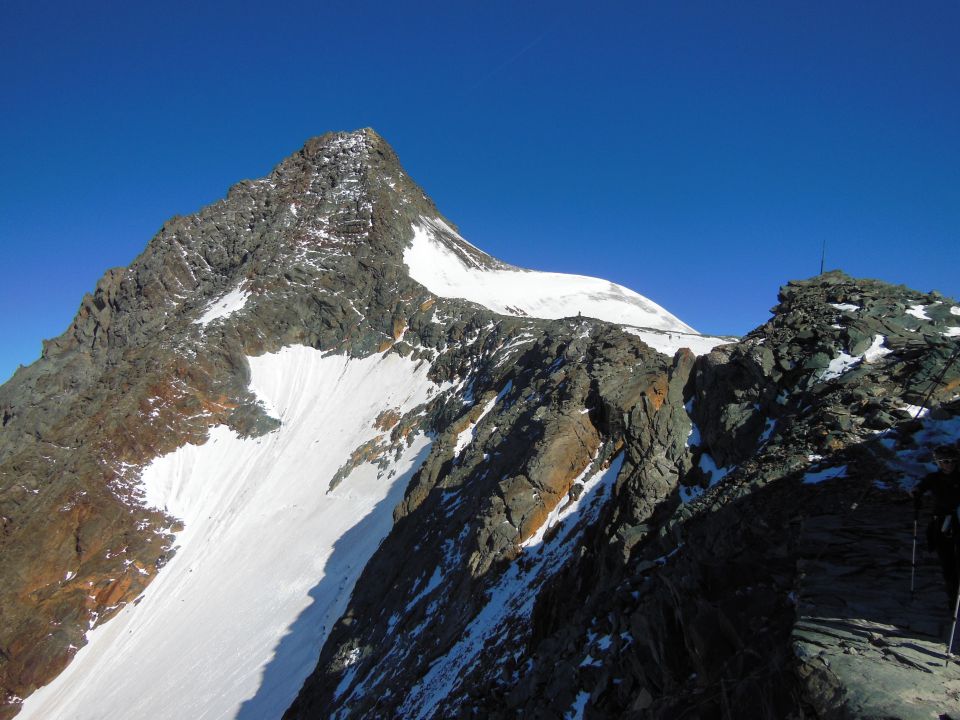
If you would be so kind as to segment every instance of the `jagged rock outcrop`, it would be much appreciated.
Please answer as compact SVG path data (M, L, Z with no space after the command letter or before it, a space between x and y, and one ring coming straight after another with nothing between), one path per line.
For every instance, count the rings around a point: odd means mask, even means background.
M960 364L944 368L955 349L959 307L947 298L832 273L784 287L772 319L742 340L697 359L680 353L672 361L632 355L608 340L599 356L580 358L580 370L595 378L587 402L608 458L622 448L623 464L609 498L581 534L562 528L535 553L550 556L550 567L528 572L523 532L500 529L497 564L471 563L468 577L460 553L437 553L387 573L387 559L425 539L435 548L503 526L502 497L475 472L464 484L482 495L450 523L444 518L443 488L470 472L449 466L435 476L435 504L420 503L416 523L398 524L358 585L345 618L330 636L317 668L287 717L565 717L572 709L586 717L935 717L960 708L958 667L943 667L945 609L939 605L938 575L929 557L921 561L922 599L909 598L910 514L904 490L928 465L932 443L956 441ZM436 567L442 574L425 599L402 611ZM478 433L475 452L495 456L499 445ZM520 576L526 601L514 602L508 589ZM919 422L913 418L926 395L932 412ZM551 541L561 548L572 534L578 541L551 555ZM818 527L847 533L841 543ZM485 421L500 428L503 420L492 412ZM876 536L887 541L874 549L867 545ZM464 642L482 629L483 641ZM433 528L421 538L414 529Z

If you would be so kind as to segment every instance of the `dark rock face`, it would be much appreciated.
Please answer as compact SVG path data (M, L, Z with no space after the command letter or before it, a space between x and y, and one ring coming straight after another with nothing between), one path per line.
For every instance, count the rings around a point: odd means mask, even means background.
M494 433L479 431L461 463L445 462L440 448L412 486L394 531L375 556L288 717L562 717L576 706L588 717L929 717L931 712L959 706L957 668L935 669L944 611L927 599L938 583L928 557L920 563L926 585L922 601L909 598L909 511L900 482L922 473L937 426L953 438L960 364L946 368L958 319L951 300L832 273L784 287L772 319L735 345L722 346L699 360L681 352L673 360L635 349L612 328L568 348L557 385L515 378L509 398L530 394L541 404L533 444L506 419L517 405L484 416ZM567 424L570 406L586 408L604 458L623 457L619 475L596 515L563 525L536 550L521 545L542 518L535 513L536 469L549 455L551 428L582 438L579 427ZM557 364L540 343L522 366ZM476 457L514 457L508 468L477 466ZM934 413L921 423L911 418L927 393ZM434 571L442 577L428 595L407 607ZM453 487L467 499L454 515L445 504ZM823 538L823 526L846 528L843 543ZM837 598L836 566L852 577ZM573 474L590 452L586 443L576 463L559 462ZM882 632L885 652L862 650ZM418 553L401 566L391 559L412 548ZM848 640L830 624L846 617ZM867 550L863 544L880 535L886 544ZM522 602L510 593L511 583L523 585ZM575 482L561 504L579 496ZM891 684L912 693L874 689Z
M942 710L957 699L958 671L927 672L939 627L931 606L902 598L904 561L890 557L902 543L903 480L923 473L931 445L955 434L960 363L949 365L960 319L950 299L832 273L784 287L771 320L744 338L699 358L685 349L668 358L616 326L588 318L546 320L498 315L469 302L436 297L409 277L402 258L415 223L440 214L402 170L391 148L372 131L316 137L263 180L240 182L222 200L192 216L170 220L129 268L108 271L64 335L46 343L43 358L0 388L0 689L0 718L16 715L21 699L59 672L84 643L84 632L136 598L169 558L176 521L138 503L137 478L142 465L225 424L244 436L258 436L276 427L250 392L247 358L297 343L358 357L391 352L431 363L431 377L458 387L404 416L385 409L376 421L385 438L356 448L332 482L362 463L382 464L418 429L434 434L434 445L394 511L394 528L364 570L345 612L318 653L319 661L287 717L562 717L577 708L587 717L896 717ZM441 240L480 268L506 267L449 233ZM227 296L243 292L247 303L233 313L201 324ZM905 702L903 692L872 700L869 682L918 688ZM938 583L928 561L920 570L928 591ZM924 402L935 411L918 421L912 407Z

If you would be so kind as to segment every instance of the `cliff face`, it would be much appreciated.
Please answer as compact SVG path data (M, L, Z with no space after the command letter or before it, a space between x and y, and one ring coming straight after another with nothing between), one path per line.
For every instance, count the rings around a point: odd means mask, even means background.
M607 716L922 717L957 700L957 670L931 670L941 619L937 572L926 558L918 573L921 591L909 598L911 512L903 489L928 470L930 447L960 438L957 405L960 365L949 362L960 333L960 307L947 298L832 273L784 287L770 321L742 339L704 337L641 295L597 279L525 271L502 263L466 242L406 175L386 142L370 130L317 137L263 180L239 183L220 203L166 224L130 268L108 271L64 335L46 343L43 358L0 388L0 677L6 718L77 655L69 670L24 704L25 717L123 715L175 717L206 712L242 718L291 717ZM934 410L914 420L920 403Z
M921 557L918 592L910 597L911 509L905 491L929 466L932 445L957 442L959 365L952 363L959 309L951 299L830 273L784 287L772 319L737 343L724 345L697 359L680 351L673 359L625 355L610 338L570 363L555 361L558 387L576 389L585 374L593 391L573 406L588 408L600 449L597 462L616 457L617 479L585 493L592 510L574 511L530 544L521 519L499 513L516 481L488 482L505 474L478 459L506 455L496 434L478 430L468 455L433 479L424 471L408 493L426 499L401 520L370 564L289 716L559 717L573 708L589 717L926 717L960 706L960 673L942 662L947 617L937 570L929 557ZM463 515L451 516L444 501L451 492L467 493ZM493 428L508 427L508 408L483 418ZM564 390L559 408L538 400L546 418L563 419ZM502 549L488 540L491 527L511 540ZM552 434L546 426L535 434L545 448ZM931 410L914 419L923 401Z

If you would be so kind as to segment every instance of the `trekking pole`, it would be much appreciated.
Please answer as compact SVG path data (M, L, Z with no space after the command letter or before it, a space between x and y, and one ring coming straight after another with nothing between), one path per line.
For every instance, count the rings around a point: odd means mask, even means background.
M912 548L911 569L910 592L911 603L914 597L915 583L916 553L917 545L918 516L919 510L915 509L913 524L913 537Z
M954 605L952 622L949 636L947 640L947 643L945 663L944 667L948 666L952 655L953 640L957 625L958 611L960 611L960 588L956 594L956 600Z
M942 381L950 367L960 355L960 344L949 357L943 368L929 389L914 417L915 420L919 419L933 394ZM910 589L912 602L914 594L918 519L919 509L915 507L915 513L913 527L913 541L911 567L911 584ZM948 641L948 662L952 644L953 630ZM955 628L957 616L957 610L955 608L953 624ZM958 592L958 599L960 599L960 592Z

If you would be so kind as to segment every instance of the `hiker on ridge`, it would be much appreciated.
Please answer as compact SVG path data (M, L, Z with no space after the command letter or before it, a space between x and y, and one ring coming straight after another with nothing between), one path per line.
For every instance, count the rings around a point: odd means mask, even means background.
M936 552L940 561L949 601L950 610L953 611L960 575L960 469L957 462L960 454L955 446L942 446L935 451L934 457L939 469L925 476L912 492L914 499L915 509L919 512L923 496L928 491L934 495L933 514L927 529L928 547Z

